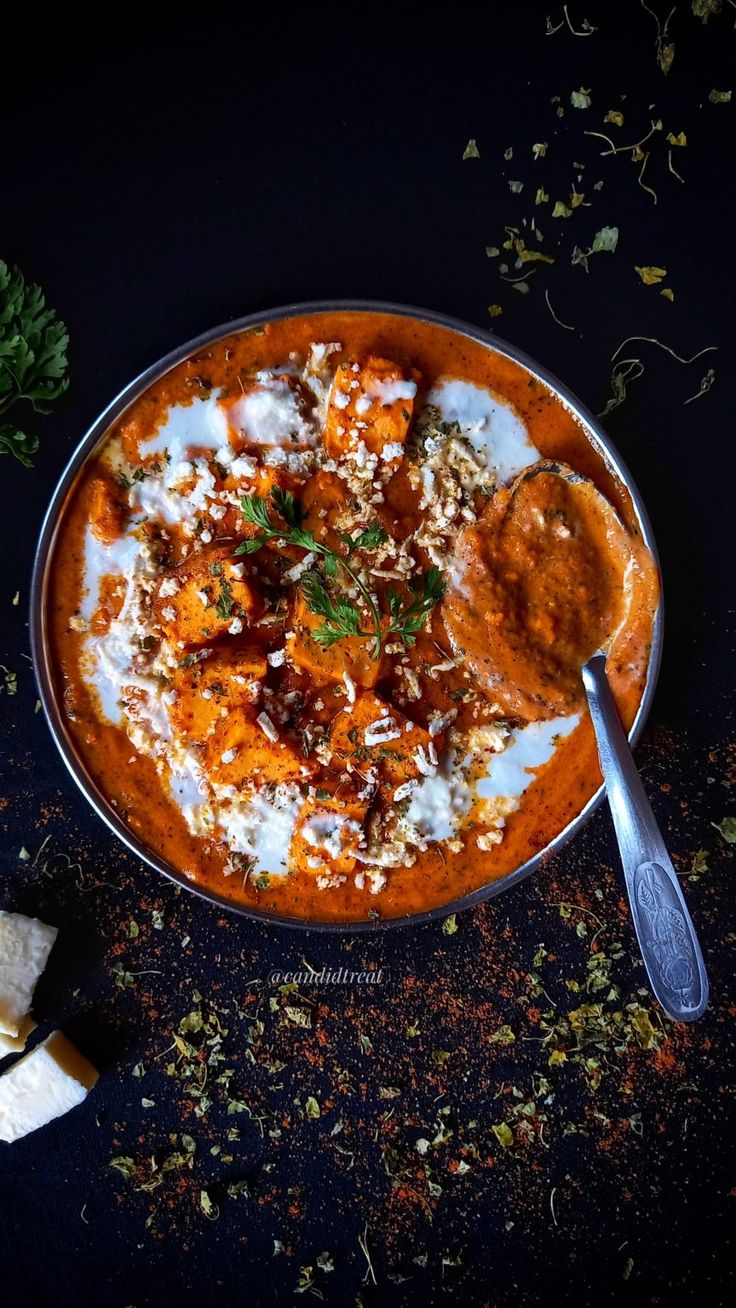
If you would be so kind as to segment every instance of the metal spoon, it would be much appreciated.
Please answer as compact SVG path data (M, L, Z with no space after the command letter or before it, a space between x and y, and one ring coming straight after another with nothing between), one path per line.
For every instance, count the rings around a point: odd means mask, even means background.
M635 931L652 991L666 1013L674 1020L693 1021L702 1015L708 1003L709 986L702 952L677 876L641 780L613 698L606 671L606 652L601 648L582 667L582 677L595 734L599 759L618 843ZM613 507L588 479L563 465L545 462L534 469L562 476L569 484L582 487L587 495L594 495L615 529L610 538L625 530Z
M701 1016L707 1007L709 990L703 954L678 879L640 777L614 701L606 671L606 652L602 648L583 665L582 677L595 734L599 759L618 843L635 931L652 991L667 1014L674 1020L692 1021ZM585 493L595 495L617 529L625 530L609 501L585 477L560 465L546 463L545 470L563 476L571 485L585 484Z
M606 672L606 648L610 648L618 633L612 633L605 647L597 651L582 667L582 677L596 738L598 754L619 847L631 911L642 957L652 990L665 1012L674 1020L693 1021L702 1015L708 1003L708 982L702 953L676 874L640 778L615 703ZM521 473L511 489L511 503L522 483L544 473L560 476L580 493L592 498L609 523L608 542L610 549L625 549L630 537L611 504L588 478L563 464L544 460ZM621 562L626 612L619 630L624 626L633 601L632 571Z
M606 675L606 655L600 651L583 666L582 676L596 737L599 759L617 838L634 925L651 989L668 1016L677 1021L692 1021L701 1016L707 1007L709 988L703 956L682 890L634 761Z

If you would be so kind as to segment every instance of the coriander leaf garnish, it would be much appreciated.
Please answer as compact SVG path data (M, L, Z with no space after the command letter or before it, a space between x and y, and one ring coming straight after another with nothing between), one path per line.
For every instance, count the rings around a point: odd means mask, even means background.
M341 620L336 617L334 627L327 623L321 629L323 643L332 643L346 635L359 634L374 638L375 642L373 658L379 658L382 646L381 618L373 597L348 561L325 545L316 541L313 532L300 526L293 526L285 530L275 527L270 517L266 500L254 495L244 496L241 502L244 517L249 523L260 527L264 534L258 540L258 546L268 540L277 538L305 550L309 553L321 555L325 561L326 569L329 575L335 576L340 565L358 588L373 620L373 631L364 633L352 630L353 622L352 615L348 618L346 609ZM236 552L249 553L256 552L252 542L243 542ZM296 520L297 513L296 506L289 505L288 510Z
M288 542L309 552L314 551L323 552L324 547L318 546L312 531L304 529L300 527L296 527L291 529L288 535Z
M66 377L68 336L65 325L58 319L54 310L46 308L44 294L39 286L26 283L20 269L8 266L0 259L0 417L17 403L25 401L38 413L46 413L67 388L69 381ZM32 456L38 449L38 438L13 423L5 423L0 426L0 454L11 453L27 467L32 466Z
M317 615L335 619L336 615L335 606L318 571L312 569L301 578L301 587L302 593L311 611ZM357 607L353 605L355 611L357 614Z
M300 527L304 515L301 504L296 501L292 492L276 487L272 493L271 498L275 507L289 527Z
M386 636L395 633L406 645L413 644L432 610L444 593L445 584L437 567L430 568L417 585L409 585L410 599L406 604L396 592L388 591L389 611L387 623L381 616L376 601L350 560L358 551L375 549L389 539L388 534L377 522L371 523L354 538L346 533L339 533L348 555L341 555L316 539L312 531L301 526L304 511L291 493L278 490L272 493L272 502L287 524L286 530L274 525L270 516L267 501L254 494L242 497L241 504L244 520L260 529L262 535L243 541L236 549L236 554L256 553L267 541L277 539L321 557L325 575L334 582L342 569L356 587L372 621L372 629L362 630L360 606L344 595L330 593L316 568L310 569L299 582L305 601L311 612L326 619L312 634L325 648L344 638L355 637L374 640L373 659L380 658Z
M259 527L270 536L281 534L273 529L269 514L266 500L255 494L241 497L241 507L244 519L253 525Z
M409 589L412 600L404 606L399 595L393 590L389 595L389 602L391 621L387 634L396 634L406 646L415 644L417 634L424 626L430 614L445 592L446 586L440 570L434 566L427 571L416 585L410 582Z
M267 540L278 538L308 550L314 550L316 546L313 533L300 526L303 515L302 509L291 493L276 489L270 498L287 523L288 531L275 526L270 518L267 500L254 494L241 497L241 506L244 519L263 532L262 537L242 542L235 552L239 554L255 553Z
M266 542L267 537L255 537L242 541L235 551L235 555L243 555L252 554L258 552Z
M337 597L333 600L329 594L319 573L314 569L303 576L300 583L303 596L311 612L328 619L312 633L315 639L326 648L342 638L353 636L373 637L374 632L360 630L360 610L354 602L343 597Z
M346 533L339 533L341 538L347 549L349 557L358 550L369 550L376 549L388 539L388 533L382 528L378 522L373 522L354 538Z

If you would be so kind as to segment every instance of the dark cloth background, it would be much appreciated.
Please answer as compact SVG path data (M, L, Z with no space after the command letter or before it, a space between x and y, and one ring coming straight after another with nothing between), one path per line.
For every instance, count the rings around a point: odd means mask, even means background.
M447 9L430 20L418 8L300 13L171 10L169 27L117 14L20 18L4 42L0 254L41 284L71 330L71 390L38 428L43 444L32 472L0 459L1 663L17 674L17 695L0 694L3 751L0 904L54 921L62 930L34 1004L43 1032L60 1024L101 1067L101 1083L83 1108L13 1147L0 1147L0 1298L10 1306L290 1304L301 1275L328 1304L722 1304L733 1302L734 864L714 824L728 814L732 768L734 105L708 103L708 90L734 87L734 10L702 25L683 2L669 25L676 55L668 77L657 68L655 19L638 3L568 5L575 27L586 17L600 29L592 36L546 35L544 5ZM609 395L610 354L627 335L655 336L687 357L709 343L719 350L686 367L650 345L628 347L648 369L607 423L648 504L662 556L668 612L664 670L638 760L684 882L711 972L712 1008L694 1029L671 1030L659 1052L634 1044L586 1051L601 1061L602 1083L574 1061L550 1070L537 1014L551 1002L558 1013L599 994L570 994L567 979L585 980L596 918L604 921L622 1004L649 1001L621 893L609 816L602 808L571 848L517 890L459 918L455 935L436 925L357 940L272 929L229 916L170 886L126 853L88 809L58 759L36 701L27 634L28 585L35 541L55 480L90 421L132 376L177 344L223 320L276 304L342 296L412 302L489 326L488 304L504 304L493 326L562 377L594 411ZM566 200L580 160L589 210L570 219L583 246L603 224L620 226L618 253L592 256L590 274L569 265L570 229L534 210L557 264L534 275L528 297L511 291L483 250L532 207L536 186ZM221 1086L201 1119L178 1078L166 1075L173 1030L200 1001L221 1007L234 1113ZM312 1026L294 1024L269 973L299 967L304 956L311 965L382 967L380 986L301 987ZM583 127L635 142L654 115L689 139L674 161L686 184L669 174L660 139L643 178L657 189L656 206L626 155L602 160ZM536 1087L543 1136L504 1151L491 1129ZM146 1191L151 1163L179 1150L182 1131L195 1141L194 1161ZM637 279L634 264L665 266L674 304ZM709 366L718 373L711 393L685 406ZM571 109L570 91L591 88L591 110ZM116 1156L134 1159L130 1180L108 1164ZM620 108L625 127L603 126L605 110ZM544 303L545 284L558 316L576 330L561 330ZM481 159L461 160L468 137L477 138ZM253 1193L232 1198L226 1186L245 1178ZM532 164L531 142L549 141L548 156ZM709 855L703 875L688 872L700 849ZM220 1216L202 1212L203 1188ZM336 1270L315 1265L328 1250ZM377 1285L358 1240L366 1239ZM507 185L524 179L523 201ZM509 1025L515 1044L494 1038Z

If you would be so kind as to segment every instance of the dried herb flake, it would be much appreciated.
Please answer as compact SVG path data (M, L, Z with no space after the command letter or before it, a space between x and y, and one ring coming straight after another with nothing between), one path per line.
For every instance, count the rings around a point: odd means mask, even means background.
M571 92L570 99L572 106L578 109L586 109L590 106L591 102L590 88L587 89L582 87L575 91Z
M719 833L724 841L729 845L736 844L736 817L732 816L725 816L720 823L710 823Z
M659 284L667 275L667 269L655 266L635 266L635 270L645 285Z

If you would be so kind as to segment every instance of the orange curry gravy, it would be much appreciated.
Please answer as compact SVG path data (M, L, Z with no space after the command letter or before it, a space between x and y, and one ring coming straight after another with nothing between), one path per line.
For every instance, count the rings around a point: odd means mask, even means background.
M386 884L375 895L356 887L353 875L332 888L320 889L314 874L301 864L286 876L252 877L233 870L227 850L212 839L192 835L151 758L135 751L124 729L106 721L81 672L85 630L74 619L82 602L86 531L92 519L98 539L115 539L123 512L110 489L111 473L99 460L88 465L65 507L52 566L48 616L60 698L84 766L133 834L203 890L212 891L236 904L306 921L355 921L419 913L448 903L512 871L549 843L579 812L600 784L593 732L569 664L590 654L591 624L569 618L573 600L585 609L585 592L595 613L594 634L619 611L616 592L591 555L584 558L577 592L570 575L559 573L558 611L550 628L542 612L515 611L512 636L519 650L526 630L532 645L550 648L564 637L566 661L556 689L545 664L545 696L532 683L540 668L532 659L527 698L500 695L484 679L482 651L487 645L490 606L481 592L489 577L478 565L497 537L504 492L478 507L477 522L465 528L457 555L467 554L468 604L450 587L409 653L421 694L407 699L407 683L386 653L373 692L422 729L452 705L456 732L506 718L511 724L576 708L582 720L537 772L518 809L507 816L501 842L479 848L473 811L453 845L429 844L412 865L386 868ZM641 559L650 561L646 599L633 607L610 657L607 672L625 725L634 721L646 678L658 584L627 491L593 448L580 425L552 393L517 364L448 329L388 314L341 312L281 320L219 341L173 369L133 404L109 435L120 438L130 466L146 468L145 439L164 421L169 406L207 395L212 386L236 400L257 370L279 368L294 354L303 359L314 342L340 342L332 364L374 357L395 362L405 377L420 375L415 416L434 382L441 377L461 378L487 388L514 409L543 459L562 462L591 480L615 507ZM346 708L343 687L320 675L318 658L311 669L287 668L287 685L306 699L312 720L327 726ZM402 459L385 487L385 504L375 513L397 538L405 539L418 523L419 494ZM330 521L336 480L320 472L306 486L290 479L312 521ZM232 557L233 536L253 535L230 515L205 550L211 566ZM103 580L100 606L89 625L102 636L122 603L114 585ZM535 511L558 510L565 490L538 482ZM284 644L284 622L277 643L267 628L247 630L249 646L260 645L260 655ZM185 580L191 542L182 548L172 527L171 564ZM347 664L358 678L366 642L343 641ZM454 650L467 651L457 666L429 675ZM541 594L554 596L554 569L547 567ZM513 593L513 569L505 568L505 598ZM286 550L289 566L303 558L303 550ZM415 546L415 554L426 571L430 560ZM245 626L258 617L243 607Z
M626 650L632 634L649 623L658 583L649 550L630 535L607 500L592 483L565 465L540 461L521 473L510 488L498 490L476 522L460 531L455 549L463 569L458 586L449 585L443 607L444 622L454 650L510 717L529 722L579 712L585 703L580 668L600 648L606 649L613 664L624 665L629 655L636 662L639 651Z

